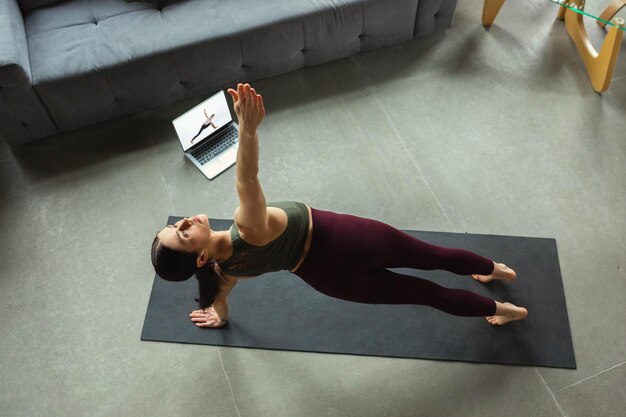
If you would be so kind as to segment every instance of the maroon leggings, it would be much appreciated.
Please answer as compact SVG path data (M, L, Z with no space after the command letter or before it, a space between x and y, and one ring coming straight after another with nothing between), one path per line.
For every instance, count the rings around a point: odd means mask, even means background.
M442 269L461 275L479 274L484 275L492 274L494 265L491 260L465 250L440 247L423 242L393 227L379 221L348 215L312 209L313 235L310 249L304 261L295 273L312 287L329 296L355 302L374 304L418 304L430 306L448 313L461 316L489 316L495 314L496 305L494 300L466 290L445 288L427 280L390 271L385 268L406 267L427 270Z

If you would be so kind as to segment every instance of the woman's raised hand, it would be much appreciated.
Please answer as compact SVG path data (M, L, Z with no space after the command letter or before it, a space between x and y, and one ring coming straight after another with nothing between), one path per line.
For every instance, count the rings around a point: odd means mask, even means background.
M264 118L265 112L262 96L255 91L249 84L243 84L239 83L237 86L237 91L231 88L227 90L233 100L235 113L237 114L240 130L245 132L254 134L258 126Z
M212 306L203 310L195 310L190 313L190 319L199 327L203 327L216 328L221 327L227 324L227 320L221 320L217 313Z

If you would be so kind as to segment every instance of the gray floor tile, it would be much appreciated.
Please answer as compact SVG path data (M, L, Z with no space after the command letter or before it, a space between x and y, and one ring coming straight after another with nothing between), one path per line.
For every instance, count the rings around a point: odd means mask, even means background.
M613 80L611 84L610 88L608 92L608 96L619 110L626 113L626 76L621 78Z
M616 368L589 379L563 391L556 393L555 396L561 405L567 416L576 417L619 417L623 416L626 409L626 366L623 364Z
M453 30L417 39L406 44L371 53L373 58L368 53L359 55L355 59L365 67L376 82L399 78L407 80L417 75L444 74L451 79L460 79L467 83L479 81L489 81L489 90L508 92L513 100L518 93L554 91L566 96L599 96L592 87L581 59L565 28L564 22L556 19L557 5L549 1L521 2L505 2L493 26L486 28L481 25L482 2L458 2ZM606 32L585 19L592 44L599 49ZM626 75L626 54L620 53L612 76L617 81ZM520 84L513 86L508 83L513 80ZM448 100L454 100L454 95L448 95Z
M606 198L617 199L613 212L624 205L624 198L614 192L626 185L623 176L612 174L624 172L622 160L626 146L620 135L626 126L620 112L597 97L580 100L578 105L585 113L596 117L571 118L564 115L558 104L563 99L558 93L521 92L514 99L507 92L489 90L490 81L481 79L470 84L454 79L442 86L435 82L436 75L416 75L422 80L407 91L405 80L380 83L376 93L409 151L442 202L451 199L462 206L447 207L457 224L468 214L467 205L479 205L480 209L469 211L496 224L496 230L519 227L527 231L537 225L537 234L546 229L544 224L537 224L537 213L553 214L561 200L571 203L575 193L596 193L597 201L586 201L584 205L569 207L567 211L582 210L592 214L604 209ZM510 208L529 215L522 223L508 225ZM535 110L532 114L521 111L531 107ZM544 216L542 220L550 222L551 218ZM611 220L620 220L616 215Z
M225 415L233 415L234 409L216 349L181 348L176 345L144 343L139 340L153 275L149 259L149 244L169 211L169 199L161 178L156 158L140 125L128 119L122 129L95 128L87 143L85 133L70 134L15 150L15 166L25 167L26 175L16 169L21 184L8 188L5 203L0 209L0 227L8 231L0 243L3 260L0 265L0 316L3 332L0 342L2 377L0 404L3 415L20 416L50 415L51 410L67 416L104 415L169 415L182 408L198 414L202 409L195 400L207 398L207 391L215 395L213 407ZM183 387L191 379L196 381L193 388ZM190 355L203 359L189 362ZM114 139L123 132L124 138Z
M560 416L557 406L534 368L462 364L403 359L378 358L343 355L299 353L230 348L222 350L225 367L242 417L253 416L379 416L500 416L505 415L528 416Z

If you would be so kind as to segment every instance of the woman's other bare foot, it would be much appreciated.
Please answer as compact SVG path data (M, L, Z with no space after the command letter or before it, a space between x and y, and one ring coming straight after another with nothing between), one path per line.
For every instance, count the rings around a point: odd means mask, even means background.
M503 325L509 322L518 320L522 320L526 318L528 314L527 309L523 307L519 307L507 302L504 303L496 302L497 307L496 314L493 316L484 317L488 322L493 325Z
M490 282L495 279L499 280L508 281L514 281L516 278L516 274L514 270L508 267L502 263L498 263L494 262L494 269L491 275L483 275L473 274L472 277L476 280L485 283Z

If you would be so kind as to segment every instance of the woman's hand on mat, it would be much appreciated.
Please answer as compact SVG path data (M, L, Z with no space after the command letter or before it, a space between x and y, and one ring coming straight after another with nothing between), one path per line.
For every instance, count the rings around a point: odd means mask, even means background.
M213 307L209 307L203 310L195 310L190 313L190 317L193 322L199 327L203 327L216 328L221 327L227 324L227 320L222 320L217 313Z
M240 129L243 132L254 134L258 126L262 121L265 114L265 110L262 97L248 84L243 84L239 83L237 86L237 91L231 88L227 90L233 99L234 109L237 115Z

